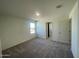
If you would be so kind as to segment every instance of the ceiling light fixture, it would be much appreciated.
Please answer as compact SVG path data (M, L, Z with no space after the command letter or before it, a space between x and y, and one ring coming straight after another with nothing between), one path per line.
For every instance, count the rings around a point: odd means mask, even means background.
M36 12L36 16L40 16L40 13L38 12Z

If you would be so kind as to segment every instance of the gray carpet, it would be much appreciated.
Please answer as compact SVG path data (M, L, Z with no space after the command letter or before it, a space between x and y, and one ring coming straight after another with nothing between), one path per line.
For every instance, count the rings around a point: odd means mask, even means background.
M70 49L70 45L68 44L61 43L52 41L50 40L38 39L34 39L29 41L28 41L18 45L14 47L8 49L4 51L3 52L3 58L73 58L73 56Z

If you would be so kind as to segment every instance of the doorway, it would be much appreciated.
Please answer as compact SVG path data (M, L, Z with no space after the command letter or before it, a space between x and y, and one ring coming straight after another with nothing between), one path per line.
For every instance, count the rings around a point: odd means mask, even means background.
M51 22L47 22L46 25L46 27L47 31L46 29L47 35L46 37L48 38L52 37L52 23Z
M73 19L70 19L69 22L69 42L71 46L71 20Z

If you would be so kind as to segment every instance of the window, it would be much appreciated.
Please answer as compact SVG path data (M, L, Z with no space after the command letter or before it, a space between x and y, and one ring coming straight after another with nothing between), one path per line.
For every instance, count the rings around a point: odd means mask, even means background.
M35 33L35 23L30 23L30 33L33 34Z

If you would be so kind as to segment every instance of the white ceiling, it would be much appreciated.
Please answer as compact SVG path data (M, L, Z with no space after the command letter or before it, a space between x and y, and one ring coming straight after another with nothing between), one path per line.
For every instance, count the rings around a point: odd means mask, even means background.
M1 6L3 7L1 7L2 11L1 11L3 15L9 15L23 17L28 18L26 17L31 18L39 18L42 17L40 18L50 19L64 15L68 15L73 7L75 3L76 0L0 0L2 4ZM38 17L35 15L35 12L39 12L40 14L40 16ZM62 7L58 9L55 7L58 5L60 5L61 3Z

